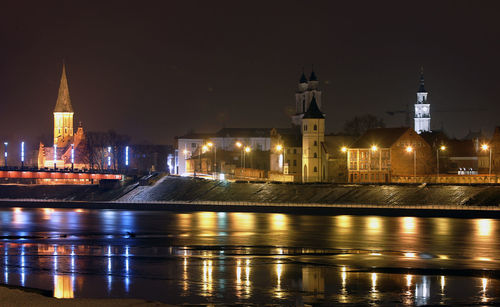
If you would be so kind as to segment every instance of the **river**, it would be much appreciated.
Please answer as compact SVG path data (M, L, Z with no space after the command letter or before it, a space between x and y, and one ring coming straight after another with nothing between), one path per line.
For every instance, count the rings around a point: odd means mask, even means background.
M159 211L93 210L77 209L12 209L0 209L0 282L53 291L55 297L120 297L141 298L175 304L225 304L240 303L300 305L308 304L327 305L342 303L381 305L392 304L422 305L427 304L465 304L500 303L500 227L499 220L436 218L357 216L323 216L258 213L234 213L212 212L178 213Z

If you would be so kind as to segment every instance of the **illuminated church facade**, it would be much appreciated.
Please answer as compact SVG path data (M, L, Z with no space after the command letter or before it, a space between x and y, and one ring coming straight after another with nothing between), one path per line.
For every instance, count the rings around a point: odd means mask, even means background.
M81 169L88 168L88 163L86 163L85 146L85 134L80 124L75 133L74 126L74 112L70 97L65 65L63 65L62 73L60 83L56 104L53 113L54 124L53 135L53 142L52 146L47 146L40 142L38 157L38 168L77 169Z

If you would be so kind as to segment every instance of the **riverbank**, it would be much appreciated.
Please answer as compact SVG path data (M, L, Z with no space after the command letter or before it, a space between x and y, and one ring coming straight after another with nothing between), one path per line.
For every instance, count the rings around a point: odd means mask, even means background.
M20 287L8 285L0 285L0 297L2 306L100 306L163 306L170 306L162 303L138 299L92 299L86 298L64 299L59 299L52 297L50 297L51 291L47 291Z

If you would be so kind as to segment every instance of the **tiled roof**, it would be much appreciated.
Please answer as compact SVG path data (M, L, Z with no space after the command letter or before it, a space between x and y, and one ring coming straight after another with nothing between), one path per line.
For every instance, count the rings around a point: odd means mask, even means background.
M398 128L381 128L371 129L366 132L349 147L352 148L369 148L374 145L378 146L380 148L388 148L392 146L399 138L411 128L405 127L400 127Z

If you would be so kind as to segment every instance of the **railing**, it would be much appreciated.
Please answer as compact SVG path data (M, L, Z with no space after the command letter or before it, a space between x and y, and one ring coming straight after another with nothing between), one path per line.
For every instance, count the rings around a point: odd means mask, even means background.
M137 201L107 201L103 202L95 201L71 201L61 200L21 199L0 199L1 202L29 202L52 203L59 203L63 202L67 203L96 204L101 204L105 203L110 204L147 204L170 205L188 205L211 206L237 206L248 207L252 206L257 207L290 207L301 208L305 207L310 208L348 208L371 209L400 209L451 210L474 211L500 211L500 206L477 206L455 205L438 205L434 204L430 205L385 205L363 204L333 204L311 203L274 203L268 202L216 201Z

